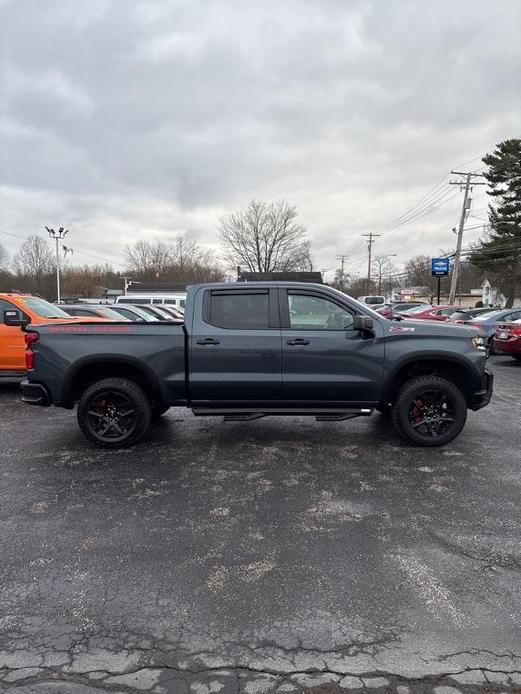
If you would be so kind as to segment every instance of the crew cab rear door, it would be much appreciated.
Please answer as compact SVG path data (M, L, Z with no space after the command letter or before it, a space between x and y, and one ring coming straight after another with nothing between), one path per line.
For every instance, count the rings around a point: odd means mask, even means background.
M335 296L316 290L281 288L280 293L281 334L282 340L283 400L299 402L301 406L317 404L323 406L343 404L350 405L379 402L381 395L384 365L384 342L382 325L374 318L374 334L370 335L352 328L355 309L344 303Z
M189 340L189 363L188 367L190 395L193 407L243 406L276 403L280 401L282 388L281 359L281 338L279 324L277 288L245 288L230 288L201 288L194 298L193 319Z

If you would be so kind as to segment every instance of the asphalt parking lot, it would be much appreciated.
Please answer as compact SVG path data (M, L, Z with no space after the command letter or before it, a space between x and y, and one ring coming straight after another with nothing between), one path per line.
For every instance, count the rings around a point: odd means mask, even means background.
M319 423L303 418L268 418L245 423L193 417L189 412L172 410L150 432L147 441L128 451L102 451L89 445L76 428L75 413L23 406L15 383L0 384L0 690L20 694L148 691L167 694L369 691L420 692L521 691L521 365L506 357L489 360L497 379L492 405L470 417L462 436L443 449L418 449L400 440L382 415L343 423Z

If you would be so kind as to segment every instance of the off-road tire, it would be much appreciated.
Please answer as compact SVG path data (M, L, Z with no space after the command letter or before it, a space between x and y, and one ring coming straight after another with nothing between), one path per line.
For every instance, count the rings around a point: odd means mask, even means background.
M400 389L392 411L392 420L393 424L400 435L415 444L425 447L441 446L451 441L458 436L465 424L467 416L467 404L464 396L460 389L452 382L438 376L422 376L407 381ZM450 399L454 410L454 420L451 427L436 436L422 434L412 426L410 414L411 406L419 392L438 391Z
M106 378L90 385L81 395L77 409L77 420L80 428L86 438L100 447L111 449L119 449L128 447L138 442L143 436L149 427L151 420L152 410L149 399L140 385L133 381L125 378ZM117 437L113 439L101 436L94 430L88 415L89 409L93 407L96 397L103 398L103 394L108 392L119 394L131 404L135 412L131 427L126 435Z

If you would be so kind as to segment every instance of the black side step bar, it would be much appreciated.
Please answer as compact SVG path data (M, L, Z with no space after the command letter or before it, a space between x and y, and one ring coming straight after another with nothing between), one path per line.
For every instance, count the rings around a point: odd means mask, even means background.
M237 421L250 421L268 416L264 413L251 413L241 414L232 414L224 415L224 422Z
M239 408L221 408L217 409L205 408L195 408L191 410L195 416L223 416L225 421L250 421L267 416L282 416L286 415L299 416L314 416L317 421L341 421L350 419L361 416L369 416L374 412L374 408L352 408L348 409L328 408L304 408L300 409L294 408L263 408L260 412L256 412Z

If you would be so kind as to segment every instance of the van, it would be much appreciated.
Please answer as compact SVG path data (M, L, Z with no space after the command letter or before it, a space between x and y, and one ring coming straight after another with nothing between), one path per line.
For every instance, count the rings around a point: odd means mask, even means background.
M369 296L361 296L357 298L358 301L365 304L370 306L371 308L375 310L380 307L382 307L385 303L385 296L374 295Z
M120 304L132 304L136 305L143 304L169 304L184 311L186 300L186 292L176 292L174 293L167 293L161 294L152 293L148 294L144 293L129 293L117 297L115 303Z

